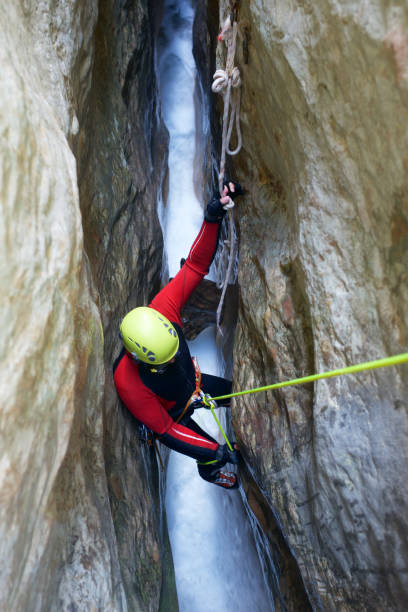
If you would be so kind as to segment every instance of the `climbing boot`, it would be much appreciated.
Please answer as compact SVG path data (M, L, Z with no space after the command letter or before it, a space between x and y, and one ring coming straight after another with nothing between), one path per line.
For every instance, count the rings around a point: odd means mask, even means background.
M238 479L236 474L232 472L227 472L219 471L214 480L213 483L219 486L229 489L235 489L239 487Z

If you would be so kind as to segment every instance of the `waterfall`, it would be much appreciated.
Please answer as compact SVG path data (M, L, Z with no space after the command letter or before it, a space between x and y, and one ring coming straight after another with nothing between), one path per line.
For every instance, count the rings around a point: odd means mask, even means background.
M274 609L271 597L266 586L251 528L238 490L227 491L204 481L198 475L195 461L172 451L169 462L166 487L166 504L169 532L174 561L180 612L206 612L230 607L236 611L261 610L266 611ZM186 256L202 222L203 209L194 192L195 121L194 90L196 70L192 52L192 27L194 11L189 0L168 1L164 2L164 14L160 37L159 60L160 84L164 119L170 134L169 153L169 189L166 207L160 212L170 277L178 271L180 259ZM189 345L192 354L197 355L202 372L221 374L215 342L215 328L208 328ZM201 426L220 441L218 429L210 413L204 409L195 412L194 417Z

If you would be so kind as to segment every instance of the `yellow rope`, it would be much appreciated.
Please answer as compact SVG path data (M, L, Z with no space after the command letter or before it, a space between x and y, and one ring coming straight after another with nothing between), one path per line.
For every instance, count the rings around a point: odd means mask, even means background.
M202 403L206 406L209 407L216 422L230 450L233 451L233 448L218 418L215 413L216 404L213 398L208 394L202 393L201 398ZM219 462L216 460L212 460L204 462L196 461L200 465L208 465L213 464Z
M330 371L290 380L252 389L236 392L229 394L212 398L212 400L217 401L226 399L269 390L278 389L284 387L308 383L323 379L375 369L385 367L393 366L408 362L408 353L401 354L382 359L363 363Z
M224 430L221 425L219 420L216 415L214 410L214 406L216 406L214 402L211 402L211 399L215 399L214 398L210 398L209 404L212 414L224 438L231 452L232 450L233 452L233 448Z

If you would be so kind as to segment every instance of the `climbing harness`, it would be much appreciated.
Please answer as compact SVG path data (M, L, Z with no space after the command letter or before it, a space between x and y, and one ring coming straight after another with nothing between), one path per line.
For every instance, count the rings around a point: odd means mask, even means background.
M201 387L201 372L199 366L198 361L196 357L192 357L195 373L195 389L190 397L187 402L183 410L179 416L174 422L179 423L184 416L190 404L196 401L200 401L201 395L202 394Z
M217 401L259 392L277 389L284 387L309 383L314 381L343 375L352 374L384 367L394 366L408 362L408 353L404 353L389 357L342 368L291 380L277 383L261 387L250 389L212 398L212 401Z
M194 404L198 407L204 406L210 408L212 414L231 452L234 449L229 441L225 432L215 412L217 405L212 399L210 395L203 392L201 388L201 383L202 377L197 358L196 357L192 357L195 373L195 388L192 394L189 398L182 412L175 420L176 423L179 423L186 413L189 407ZM157 443L158 438L160 441L160 436L156 434L146 427L143 423L139 423L139 439L144 442L153 447L158 457L162 471L164 471L164 465ZM197 461L198 464L203 465L208 465L213 463L217 463L217 460L212 460L207 462L201 462Z
M213 76L212 92L222 93L224 97L224 104L221 154L219 176L219 191L222 196L225 168L226 154L237 155L242 146L242 137L240 127L240 88L241 82L240 71L234 64L238 24L236 20L231 25L231 18L228 17L218 38L219 42L223 39L227 47L226 70L218 69ZM235 259L236 241L236 231L233 219L232 208L234 204L231 200L225 207L228 213L228 238L224 243L224 252L225 246L229 246L227 269L224 280L217 283L222 292L216 315L217 330L221 333L220 322L225 295L231 276ZM230 144L234 123L236 127L237 137L237 147L232 150ZM221 252L218 268L218 276L222 275L220 270L225 257Z
M188 408L193 402L208 407L211 411L214 418L231 452L233 449L215 413L214 409L217 408L217 404L213 400L210 395L203 392L201 388L201 383L202 377L197 358L192 356L192 359L195 371L195 389L186 404L182 412L175 422L178 424L185 414ZM213 464L214 461L208 462Z
M201 388L201 381L202 377L197 358L192 356L192 359L195 371L195 389L194 391L188 400L182 412L176 420L175 422L179 423L192 403L196 403L210 408L212 414L231 452L233 450L232 446L228 439L224 430L222 427L220 422L215 413L215 408L217 408L217 404L212 399L210 395L203 392ZM203 465L208 465L213 463L217 463L217 460L212 460L207 462L201 462L197 461L198 464Z
M182 412L175 421L177 424L182 419L191 403L201 399L201 372L196 357L192 358L195 371L195 389L186 404ZM164 464L156 440L161 438L159 436L147 428L144 424L140 424L139 431L140 431L139 438L142 441L147 442L148 446L153 446L159 460L162 472L164 471Z

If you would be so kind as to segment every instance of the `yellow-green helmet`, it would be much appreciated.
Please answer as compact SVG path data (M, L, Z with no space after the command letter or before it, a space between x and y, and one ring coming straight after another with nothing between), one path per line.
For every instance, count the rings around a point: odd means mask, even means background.
M176 330L169 320L162 314L150 307L139 307L130 311L123 319L120 326L121 337L125 348L136 358L146 363L153 365L159 365L165 363L173 358L177 353L179 346L179 338Z

